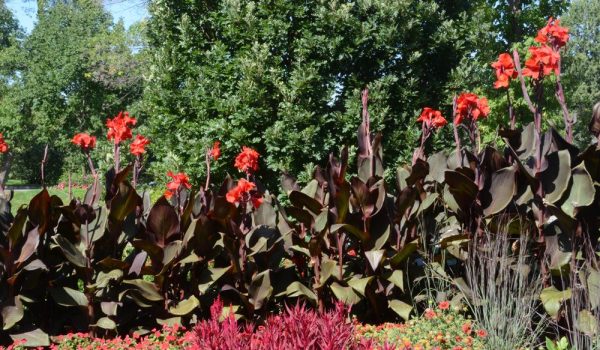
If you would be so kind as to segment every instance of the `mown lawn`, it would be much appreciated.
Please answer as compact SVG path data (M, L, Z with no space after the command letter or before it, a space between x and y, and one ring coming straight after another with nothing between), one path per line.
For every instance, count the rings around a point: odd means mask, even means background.
M15 189L13 198L11 202L11 210L14 215L22 205L27 205L33 197L41 191L41 187L36 189L16 190ZM64 203L67 203L69 199L68 193L68 189L48 188L50 195L57 195L62 199ZM86 192L86 190L78 188L74 188L72 191L73 198L83 198Z

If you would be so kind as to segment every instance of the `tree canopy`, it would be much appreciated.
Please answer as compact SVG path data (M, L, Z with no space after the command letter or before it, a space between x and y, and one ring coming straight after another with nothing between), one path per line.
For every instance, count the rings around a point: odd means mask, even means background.
M467 90L489 97L492 113L482 132L487 141L495 139L506 115L506 93L492 88L494 77L490 64L499 54L516 48L525 56L527 44L521 41L533 35L551 16L562 17L573 33L562 67L568 102L581 121L576 127L584 127L594 101L598 99L597 46L598 1L509 0L441 1L430 0L412 1L361 0L355 1L207 1L149 0L149 18L127 30L121 22L115 22L99 0L39 0L37 23L29 35L23 32L4 3L0 1L0 128L11 141L17 176L38 182L39 172L28 164L31 159L41 159L44 146L50 144L52 164L50 182L73 168L74 157L81 157L68 142L75 132L87 131L98 136L106 118L126 109L139 119L141 129L152 141L149 172L160 180L168 170L186 171L199 177L204 176L205 149L220 139L225 157L230 158L244 145L255 147L264 157L261 169L273 182L282 171L301 173L307 178L315 164L323 162L330 152L337 152L345 141L353 137L360 120L360 90L369 87L372 131L383 131L386 147L384 154L387 164L400 164L409 160L420 130L414 121L424 106L434 107L450 117L453 96ZM520 125L532 119L517 92L513 97ZM562 123L557 108L550 95L546 109L549 123ZM95 156L97 161L106 161L111 151L105 141ZM216 163L213 169L220 176L233 170L232 164ZM448 147L450 137L436 137L435 147Z

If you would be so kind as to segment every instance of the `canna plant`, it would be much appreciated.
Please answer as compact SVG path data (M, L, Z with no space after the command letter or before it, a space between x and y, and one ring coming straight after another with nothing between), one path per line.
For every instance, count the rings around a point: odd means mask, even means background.
M222 161L219 141L206 151L207 180L203 186L191 183L186 173L170 172L166 192L152 205L148 192L135 190L148 140L139 134L129 147L135 162L121 167L120 145L132 137L134 119L124 112L107 121L108 139L114 143L114 166L105 176L105 190L99 189L99 176L90 157L97 140L88 134L77 134L73 140L86 157L95 181L83 199L64 203L44 189L12 217L8 199L0 199L0 251L1 255L0 302L3 330L0 341L7 344L12 339L27 339L29 345L46 346L50 335L86 330L101 336L147 332L161 325L190 325L210 316L212 303L219 295L230 317L269 323L269 314L283 311L283 305L300 301L322 313L341 301L352 306L352 312L362 323L407 320L422 307L422 282L428 268L457 285L453 303L472 297L463 262L495 236L508 235L518 244L518 234L534 238L526 248L528 259L519 260L507 252L508 266L544 278L544 288L539 296L541 305L570 336L584 345L597 335L600 303L598 255L600 196L596 190L600 179L600 152L595 144L582 151L572 144L571 120L560 84L560 50L568 42L568 32L552 19L539 35L522 70L518 53L500 55L494 64L498 89L506 88L509 100L512 81L516 79L535 121L517 129L517 116L509 101L509 128L501 131L506 146L502 149L480 144L479 125L491 112L486 98L467 92L454 98L452 114L456 150L425 155L425 143L434 132L448 123L441 112L426 106L418 118L423 133L410 165L397 168L395 184L385 183L382 135L371 131L367 89L362 94L362 121L358 129L356 166L350 166L348 147L342 147L337 157L332 152L325 167L316 166L311 180L301 185L291 174L282 175L281 186L287 201L281 202L259 181L260 153L245 145L233 162L241 177L226 177L218 186L210 183L211 162ZM566 137L553 129L542 131L543 81L553 76L566 127ZM600 117L594 117L590 130L598 135ZM534 100L529 97L528 81L534 92Z

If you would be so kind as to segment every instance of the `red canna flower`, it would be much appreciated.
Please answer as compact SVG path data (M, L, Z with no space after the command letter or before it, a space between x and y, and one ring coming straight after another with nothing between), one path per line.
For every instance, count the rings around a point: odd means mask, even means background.
M569 29L565 27L560 26L560 20L550 17L546 26L539 30L535 40L536 41L543 44L549 44L553 48L557 50L566 45L569 39Z
M5 141L2 133L0 133L0 153L5 153L7 152L9 148L7 143Z
M183 172L175 174L170 171L166 174L173 179L171 182L167 183L167 190L164 195L167 199L171 198L173 194L177 193L182 187L189 189L192 187L189 181L189 177Z
M530 58L526 60L525 67L522 72L523 76L528 76L537 80L553 72L557 75L560 74L558 65L560 58L559 53L553 50L547 45L540 46L542 47L533 46L529 48L530 54Z
M146 152L145 148L150 142L148 139L141 135L137 135L135 139L130 145L130 153L136 156L140 156L142 154Z
M259 153L255 150L249 147L243 146L242 148L242 152L236 157L234 165L237 168L241 171L247 173L254 172L258 170L258 163Z
M212 148L210 149L209 153L211 158L216 161L221 155L220 144L222 143L219 141L215 141Z
M442 127L447 124L447 120L443 117L440 111L433 109L429 107L425 107L416 122L423 122L428 128L432 128L436 129Z
M518 74L515 68L514 62L511 56L507 53L501 53L497 61L490 65L496 70L496 75L497 79L494 84L494 88L498 89L504 87L508 88L510 79L517 78Z
M490 109L488 103L487 98L484 97L480 98L475 94L471 93L463 93L457 98L456 105L456 110L454 118L454 124L457 125L461 123L465 119L471 118L475 121L481 118L485 118L490 113Z
M256 192L252 193L256 188L255 184L242 178L238 180L238 184L233 188L226 193L226 200L231 203L236 204L241 202L245 202L250 200L255 208L257 208L263 203L263 198Z
M132 138L132 134L130 126L136 125L136 119L129 117L129 112L120 112L117 116L112 119L107 119L106 124L108 131L107 136L108 140L114 140L114 144L118 144L123 141Z
M95 148L96 142L96 137L90 135L86 133L79 133L75 135L71 141L74 144L78 146L82 149L82 151L86 152L94 148Z

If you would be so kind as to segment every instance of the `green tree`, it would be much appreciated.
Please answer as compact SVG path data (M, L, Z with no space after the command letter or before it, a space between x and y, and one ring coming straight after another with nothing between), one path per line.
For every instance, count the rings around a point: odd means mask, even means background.
M18 65L18 80L13 89L18 96L18 104L20 132L14 135L15 148L21 156L15 158L17 169L20 175L31 181L39 181L39 168L31 166L32 161L41 161L44 147L47 143L51 150L47 170L50 183L54 181L61 175L64 165L79 164L73 157L81 157L69 142L76 132L85 131L94 133L102 138L102 130L105 119L136 100L141 93L141 76L135 55L130 48L126 31L122 23L114 24L109 13L105 11L100 1L90 0L39 1L38 21L30 35L26 37L15 59Z
M575 139L582 145L590 142L591 134L586 130L592 114L592 109L595 103L600 102L600 0L574 0L563 18L564 24L570 28L571 37L569 42L564 60L564 83L567 96L567 103L571 112L577 116L578 121L575 125Z
M18 24L11 11L7 8L4 0L0 0L0 131L10 142L9 151L4 157L0 171L0 186L4 185L8 175L14 154L12 136L20 133L12 131L22 129L18 115L18 106L16 102L15 88L18 86L18 81L17 70L18 66L15 57L19 50L19 40L23 38L23 33Z
M265 158L263 169L274 180L282 169L299 174L307 164L322 162L329 152L337 151L342 144L353 138L360 119L360 89L369 86L372 129L384 132L386 161L393 164L409 159L418 135L415 119L423 106L437 107L447 101L445 89L451 72L472 49L464 45L470 34L471 15L477 10L469 1L411 1L363 0L354 2L338 1L200 1L190 2L159 0L149 3L151 17L148 24L148 48L152 63L144 96L144 106L158 161L154 165L155 173L163 178L166 168L179 168L198 175L204 167L204 149L217 139L222 141L226 163L217 162L217 170L231 172L231 160L243 145L254 146Z

